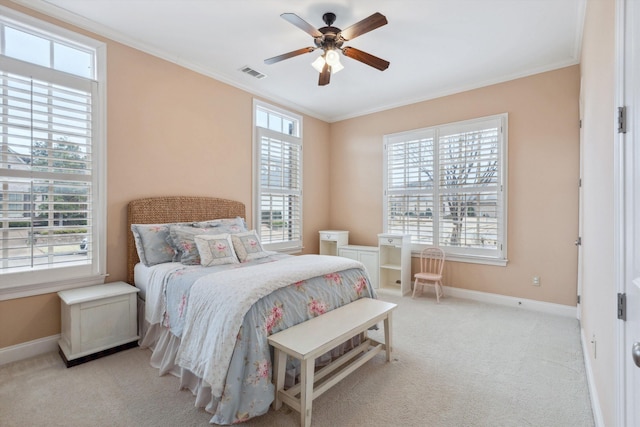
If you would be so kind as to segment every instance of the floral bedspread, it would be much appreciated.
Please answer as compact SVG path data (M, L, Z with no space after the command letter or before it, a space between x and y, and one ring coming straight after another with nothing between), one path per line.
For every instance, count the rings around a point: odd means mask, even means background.
M251 266L274 262L283 259L291 258L294 256L274 252L273 255L257 259L241 264L226 264L208 267L203 267L199 265L184 265L176 263L178 267L165 276L162 286L165 297L165 303L161 317L163 326L168 327L175 336L182 337L187 310L187 304L191 288L197 280L215 273L244 268Z
M208 356L189 361L188 355L198 354L198 349L183 350L183 346L203 345L195 337L198 329L207 328L214 338L215 347L208 347L205 354L227 351L231 354L224 378L219 385L216 377L211 377L211 392L218 403L211 421L217 424L230 424L240 422L267 412L274 396L274 388L271 382L272 368L272 352L266 339L269 335L363 297L376 297L361 263L354 263L349 268L299 280L288 284L268 285L276 288L259 297L241 317L238 328L226 312L232 294L242 290L258 296L263 291L254 283L228 283L229 271L210 272L199 269L187 268L170 275L165 287L166 295L165 326L183 340L176 361L200 377L207 377ZM324 256L304 256L300 257L289 257L273 262L274 266L254 266L263 278L269 276L269 272L279 268L286 273L292 258L316 257L320 260ZM219 301L204 301L203 295L214 295L216 285L229 294ZM235 342L220 346L219 335L229 335L232 332ZM241 264L242 276L249 277L247 272L254 267ZM203 307L207 307L209 315L203 315ZM194 298L193 283L198 283ZM221 323L221 328L215 328L210 325ZM220 355L213 354L213 362ZM223 281L216 284L216 277ZM264 260L259 264L264 264L270 260ZM229 350L222 349L231 345Z

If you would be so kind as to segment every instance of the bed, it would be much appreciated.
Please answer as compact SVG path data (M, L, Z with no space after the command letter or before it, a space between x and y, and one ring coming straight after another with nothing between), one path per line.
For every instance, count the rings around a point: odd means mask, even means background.
M139 310L140 346L152 349L150 362L162 375L172 374L180 378L180 387L191 391L195 397L195 405L213 414L210 423L231 425L266 413L274 397L274 387L271 380L273 353L267 342L267 336L361 298L376 298L363 264L346 258L318 255L295 256L266 251L261 246L254 231L245 226L245 204L232 200L209 197L178 197L145 198L131 201L128 206L127 233L128 281L139 288ZM318 359L317 364L326 364L358 342L347 342ZM287 365L288 383L294 382L300 368L292 359Z

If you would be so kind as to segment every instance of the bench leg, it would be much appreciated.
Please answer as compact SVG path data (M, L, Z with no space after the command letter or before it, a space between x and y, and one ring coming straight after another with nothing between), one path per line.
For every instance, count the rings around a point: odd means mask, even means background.
M275 383L275 394L273 404L273 410L279 410L283 403L280 397L280 391L284 390L285 376L286 370L286 366L287 354L277 348L274 348L274 359L275 363L273 365L273 379Z
M392 314L390 311L387 316L384 320L385 345L386 354L386 358L387 362L391 362L392 340L392 335L391 331L392 321Z
M310 427L311 423L313 392L315 359L307 359L301 361L301 395L300 399L301 419L301 427Z

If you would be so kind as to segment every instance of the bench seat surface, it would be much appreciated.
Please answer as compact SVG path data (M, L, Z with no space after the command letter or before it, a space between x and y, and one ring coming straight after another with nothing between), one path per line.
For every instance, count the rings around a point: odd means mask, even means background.
M275 334L269 337L270 344L301 360L307 359L323 353L358 334L362 330L374 325L385 318L388 312L395 308L396 304L369 298L362 298L358 300Z

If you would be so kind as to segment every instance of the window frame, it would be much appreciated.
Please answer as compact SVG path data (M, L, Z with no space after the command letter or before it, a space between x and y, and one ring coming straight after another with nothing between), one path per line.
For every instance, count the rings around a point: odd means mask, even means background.
M81 51L89 51L94 53L94 78L79 77L64 71L27 62L2 55L0 57L7 67L7 71L18 74L30 76L41 79L41 75L56 75L61 79L84 79L92 83L92 106L95 110L92 114L91 122L92 130L92 174L91 178L92 196L91 261L85 269L72 266L17 271L8 273L0 273L0 300L5 300L49 293L95 284L103 283L106 276L106 209L107 205L106 194L106 158L107 154L106 123L107 104L106 99L106 44L99 41L27 15L0 5L0 22L5 25Z
M252 169L253 173L253 226L261 240L263 247L267 250L272 250L290 254L302 252L303 246L303 136L303 117L290 111L285 110L257 99L253 99L253 145L252 149L253 159ZM265 192L262 185L261 161L262 137L271 137L283 140L290 144L295 144L299 146L299 156L297 180L299 188L297 191L293 190L289 193L281 193L294 195L298 200L297 208L298 216L296 232L299 238L273 243L266 242L262 233L262 215L261 202L262 196ZM291 118L297 125L298 136L276 131L265 127L258 126L258 120L257 113L259 109L269 111L277 115Z
M432 153L440 153L440 134L443 130L447 130L446 134L451 134L450 130L464 132L476 128L483 123L498 122L500 127L498 138L498 173L495 193L498 197L496 213L498 217L497 224L497 242L495 250L487 250L458 247L441 244L438 236L440 224L444 222L437 214L437 223L434 227L432 244L418 243L412 238L412 254L417 256L424 247L431 246L442 247L447 254L447 260L501 266L506 266L508 261L507 254L507 235L508 217L507 213L508 199L507 179L508 175L508 113L494 115L454 122L386 135L383 138L383 229L385 233L389 233L389 197L394 193L389 187L389 149L390 145L404 141L429 138L433 137L433 148ZM437 183L432 191L411 190L412 195L432 195L434 210L439 203L442 188L439 184L441 177L440 172L433 178ZM441 155L433 155L433 171L439 171ZM410 190L405 190L405 194L409 194Z

